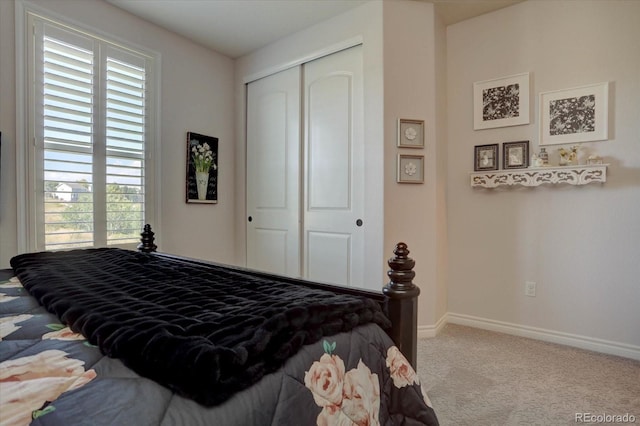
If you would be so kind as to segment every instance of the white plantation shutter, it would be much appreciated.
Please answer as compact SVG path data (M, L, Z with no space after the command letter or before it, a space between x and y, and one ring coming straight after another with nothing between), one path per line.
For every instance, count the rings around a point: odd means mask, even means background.
M145 141L145 75L144 62L137 64L135 58L120 60L108 55L106 65L106 205L107 240L108 244L137 240L144 223L144 198L145 194L144 177ZM110 49L114 56L116 52Z
M36 16L30 15L29 22L33 27L33 104L31 109L35 150L33 155L35 200L35 248L48 250L98 246L135 244L146 221L151 183L147 177L146 169L150 140L150 79L152 58L121 46Z

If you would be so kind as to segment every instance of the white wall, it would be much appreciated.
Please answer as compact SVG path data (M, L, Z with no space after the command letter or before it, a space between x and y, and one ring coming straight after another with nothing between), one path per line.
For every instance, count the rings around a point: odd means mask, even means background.
M16 203L15 128L15 70L14 3L7 1L0 1L0 130L2 134L2 143L0 159L1 163L0 172L0 268L7 268L11 257L17 253L17 218Z
M158 234L161 249L166 252L230 263L234 261L234 212L234 85L233 64L232 60L140 19L101 0L36 0L33 4L94 30L160 53L161 57L161 100L160 147L161 165L158 175L162 190L160 214L160 223L151 224ZM1 0L0 5L0 90L0 125L3 135L2 169L0 197L0 267L8 267L9 259L17 253L16 181L15 80L14 1ZM185 203L186 134L187 130L219 137L219 197L217 205L197 205Z
M384 2L384 128L385 186L384 196L385 220L385 247L392 247L398 241L406 242L416 262L414 282L422 289L419 300L418 321L421 331L434 334L433 326L446 311L446 284L444 280L446 268L446 222L440 223L445 203L444 187L446 164L441 158L446 158L446 147L442 131L445 122L443 110L439 106L445 97L438 85L437 76L443 77L442 69L438 69L437 59L444 60L443 51L436 46L436 20L433 3L404 1L400 2ZM397 148L397 122L399 118L425 120L425 149ZM424 184L397 184L397 154L425 155ZM440 24L440 36L444 35L444 29Z
M434 21L435 53L435 96L436 108L434 116L434 123L438 123L435 135L435 150L437 154L435 182L435 225L436 245L435 312L435 322L426 323L434 326L444 324L442 320L448 309L448 218L447 194L448 151L447 116L447 54L446 27L437 14Z
M640 1L529 1L451 26L447 31L448 110L448 159L449 311L486 324L493 322L545 330L595 340L600 339L638 347L640 340L640 53ZM587 153L600 154L609 163L607 183L577 187L560 185L500 190L471 190L468 173L473 170L473 145L529 140L533 151L538 152L538 92L610 81L610 141L582 143L582 163ZM527 72L532 72L531 103L531 125L473 131L472 82ZM524 297L525 280L537 282L536 298ZM558 162L555 145L551 150L552 162Z

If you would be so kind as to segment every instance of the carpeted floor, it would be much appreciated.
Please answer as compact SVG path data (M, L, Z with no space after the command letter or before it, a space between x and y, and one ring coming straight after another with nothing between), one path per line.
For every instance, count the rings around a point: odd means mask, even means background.
M640 361L602 354L571 347L457 325L447 324L436 338L418 340L418 373L442 426L537 425L576 425L576 413L590 413L592 420L599 420L596 416L635 415L635 421L627 424L640 424ZM609 417L612 421L598 424L620 424L619 419Z

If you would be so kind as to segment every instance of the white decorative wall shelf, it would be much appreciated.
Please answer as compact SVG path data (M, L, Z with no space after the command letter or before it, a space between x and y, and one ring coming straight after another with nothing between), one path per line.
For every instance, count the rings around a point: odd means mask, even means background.
M546 183L551 184L567 183L573 185L585 185L594 182L605 183L606 179L607 164L599 164L595 165L562 166L492 171L474 172L470 173L471 183L472 187L494 188L505 185L508 186L519 185L532 187L539 186Z

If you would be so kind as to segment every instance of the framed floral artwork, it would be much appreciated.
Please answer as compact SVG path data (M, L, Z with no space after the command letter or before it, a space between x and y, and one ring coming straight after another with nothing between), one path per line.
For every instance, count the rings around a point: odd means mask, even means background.
M496 79L477 82L473 84L474 101L474 130L528 124L530 120L529 103L529 89L530 73L523 73L515 75Z
M497 170L499 165L498 158L498 144L488 144L486 145L481 145L475 146L474 159L474 171Z
M604 140L608 140L608 82L604 82L570 89L545 92L539 94L541 123L540 140L540 145L563 144Z
M409 155L399 154L398 157L397 183L424 183L424 156L420 155Z
M192 132L187 132L187 150L186 189L186 203L213 204L217 203L218 151L218 138L204 135Z
M424 121L421 120L398 119L398 129L397 146L405 148L424 148Z
M527 168L529 165L529 141L520 141L516 142L507 142L503 143L503 169L514 169Z

